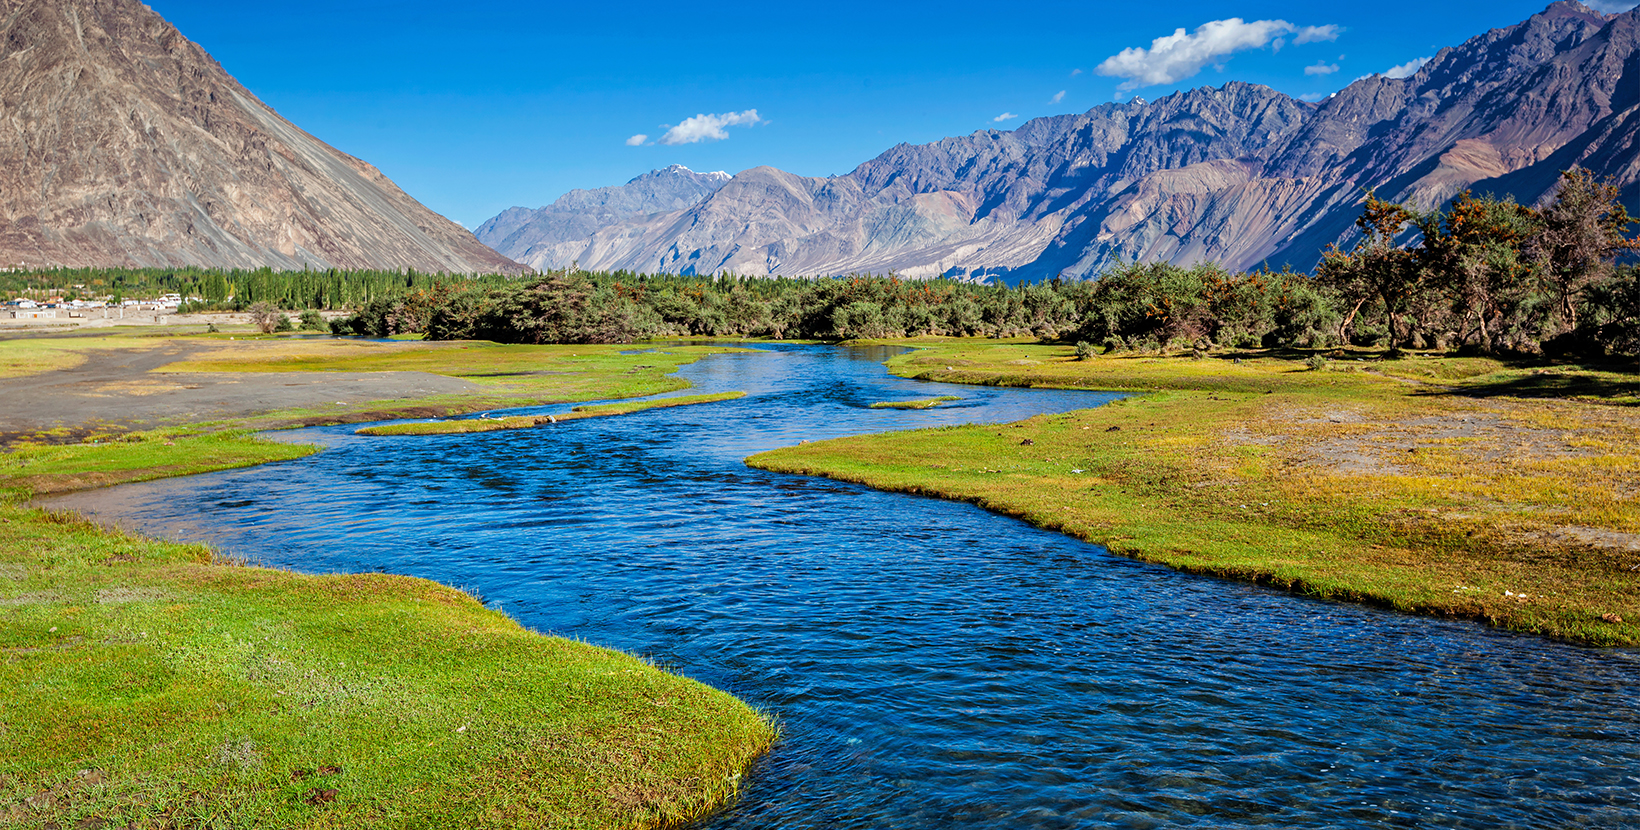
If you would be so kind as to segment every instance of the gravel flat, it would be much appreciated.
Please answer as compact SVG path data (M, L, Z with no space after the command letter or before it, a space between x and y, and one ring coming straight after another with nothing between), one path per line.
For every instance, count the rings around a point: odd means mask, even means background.
M217 345L173 343L155 348L88 352L86 361L78 367L16 378L0 379L0 444L52 429L79 430L147 427L166 423L248 416L286 408L343 408L373 401L415 398L438 394L468 392L478 388L470 381L422 372L324 372L190 373L165 372L164 368Z

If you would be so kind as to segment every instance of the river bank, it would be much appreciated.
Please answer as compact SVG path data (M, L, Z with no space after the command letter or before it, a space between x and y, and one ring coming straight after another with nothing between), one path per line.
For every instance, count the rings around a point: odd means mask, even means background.
M1306 364L1304 356L1251 353L1197 357L1124 356L1078 361L1068 346L910 341L921 349L887 363L901 377L956 383L1123 390L1142 394L1097 409L999 426L970 426L862 436L801 445L754 456L747 463L760 469L830 477L883 489L967 501L1143 559L1193 572L1277 586L1320 597L1370 603L1408 612L1467 619L1592 645L1640 645L1640 511L1633 494L1640 477L1640 429L1634 376L1601 368L1520 366L1483 358L1376 359L1376 355L1344 354Z
M12 424L0 465L0 602L0 817L26 827L211 823L222 827L402 825L650 827L701 816L734 794L744 768L774 740L773 725L735 698L621 653L526 630L467 594L429 581L381 574L312 576L219 560L208 548L144 539L24 505L34 496L300 458L316 448L259 439L255 431L269 428L649 394L688 385L668 374L714 349L681 347L668 354L623 355L618 347L509 347L201 338L151 340L93 338L0 342L0 384L30 387L24 410L84 416L135 402L146 417ZM267 406L292 376L334 393L336 376L375 375L374 386L328 406ZM208 376L253 392L219 398L208 419L188 415L186 398ZM417 386L418 374L456 380L470 391L429 391ZM106 358L153 363L100 371Z

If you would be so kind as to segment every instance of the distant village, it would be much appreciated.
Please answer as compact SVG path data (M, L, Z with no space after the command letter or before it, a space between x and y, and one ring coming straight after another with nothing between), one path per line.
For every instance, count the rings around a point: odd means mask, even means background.
M71 299L60 295L42 298L16 297L0 302L0 320L33 321L116 320L139 317L154 320L179 313L179 309L188 304L202 302L200 297L172 293L153 298L131 299L111 296L91 299L75 298Z

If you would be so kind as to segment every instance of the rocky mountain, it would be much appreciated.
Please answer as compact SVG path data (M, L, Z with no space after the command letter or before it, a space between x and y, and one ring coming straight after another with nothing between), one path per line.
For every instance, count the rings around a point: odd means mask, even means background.
M543 269L571 264L580 252L580 242L598 231L627 220L641 222L651 215L683 210L700 203L732 178L725 172L698 173L677 164L636 177L624 185L586 190L572 190L551 204L535 210L515 206L482 224L475 233L479 240L514 259Z
M551 245L534 247L527 261L543 269L578 262L584 268L674 272L809 275L860 271L1021 279L1093 275L1116 261L1219 262L1234 269L1287 264L1308 270L1328 243L1349 241L1363 190L1432 207L1465 188L1537 202L1548 194L1561 170L1576 164L1619 181L1632 208L1640 212L1640 52L1635 41L1640 10L1607 16L1574 2L1558 2L1520 24L1491 31L1439 53L1409 78L1364 77L1319 104L1304 103L1265 87L1240 83L1097 107L1083 114L1036 119L1011 132L985 131L925 145L898 145L843 177L807 178L764 167L742 172L695 205L647 215L627 215L585 234L565 216Z
M430 272L517 272L522 267L480 243L473 235L415 201L369 164L330 147L279 116L235 80L201 48L137 0L0 0L0 265L155 266L410 268Z

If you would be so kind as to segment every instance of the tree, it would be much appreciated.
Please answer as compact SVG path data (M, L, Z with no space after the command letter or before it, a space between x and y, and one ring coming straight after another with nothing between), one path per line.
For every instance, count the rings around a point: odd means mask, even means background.
M270 334L277 330L283 320L288 326L288 321L284 314L269 301L259 301L250 305L247 310L251 321L262 334Z
M1609 275L1614 258L1622 252L1640 249L1640 240L1627 239L1626 230L1633 220L1619 201L1619 188L1610 182L1598 180L1587 171L1575 168L1563 172L1555 201L1537 215L1538 227L1526 247L1543 270L1546 279L1556 292L1559 309L1564 316L1564 330L1576 329L1578 322L1576 297L1582 290L1601 277Z
M1507 198L1501 200L1489 195L1477 199L1466 190L1455 197L1446 211L1434 211L1415 220L1423 238L1414 252L1423 280L1446 296L1460 342L1474 342L1487 352L1502 347L1523 351L1542 336L1543 323L1539 272L1521 251L1537 225L1534 212Z
M1374 300L1380 303L1385 314L1392 346L1399 346L1410 336L1411 326L1407 325L1403 334L1403 319L1422 287L1420 270L1411 252L1398 246L1395 241L1408 226L1421 217L1406 206L1379 199L1368 190L1361 215L1355 223L1364 238L1348 253L1334 245L1325 250L1316 277L1340 295L1349 309L1339 326L1340 337L1347 340L1347 331L1365 304Z

